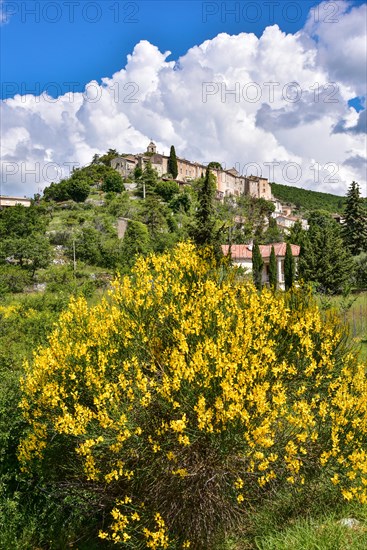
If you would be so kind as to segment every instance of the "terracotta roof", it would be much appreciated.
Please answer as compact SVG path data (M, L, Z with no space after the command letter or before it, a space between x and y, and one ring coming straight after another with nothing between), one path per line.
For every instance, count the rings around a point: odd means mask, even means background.
M274 246L275 254L278 257L284 257L286 253L286 243L275 243L268 245L259 245L261 256L264 258L269 258L271 253L272 246ZM231 245L231 255L233 259L252 259L252 250L249 245ZM292 256L299 256L300 250L300 246L298 245L291 244L292 252ZM222 250L224 255L227 255L229 250L229 245L222 245Z

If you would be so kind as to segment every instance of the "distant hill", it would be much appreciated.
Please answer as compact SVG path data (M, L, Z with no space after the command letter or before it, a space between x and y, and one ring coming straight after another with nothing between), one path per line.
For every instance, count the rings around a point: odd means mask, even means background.
M331 194L308 190L281 184L271 183L272 193L275 197L283 203L293 204L298 210L306 211L319 210L321 209L328 211L331 213L343 213L345 202L345 197Z

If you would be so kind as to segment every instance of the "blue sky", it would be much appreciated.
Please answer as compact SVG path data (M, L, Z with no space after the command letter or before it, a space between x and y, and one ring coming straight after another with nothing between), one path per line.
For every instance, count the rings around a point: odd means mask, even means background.
M285 32L294 33L304 26L308 14L319 2L315 0L291 0L221 1L150 1L132 1L104 0L97 2L86 0L71 1L59 0L3 1L3 14L9 21L1 27L1 98L11 97L18 93L32 93L37 95L45 89L54 97L71 89L81 92L87 82L111 75L125 65L127 56L141 39L147 40L163 51L172 51L171 59L177 59L191 47L213 38L220 32L235 34L242 32L253 32L259 37L266 26L276 23ZM328 8L314 13L314 17L332 22L338 18L338 2L333 0ZM363 4L362 0L350 1L351 5Z

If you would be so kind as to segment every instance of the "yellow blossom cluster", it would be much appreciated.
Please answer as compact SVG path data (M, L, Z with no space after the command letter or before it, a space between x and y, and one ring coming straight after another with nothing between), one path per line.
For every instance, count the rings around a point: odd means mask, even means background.
M310 297L301 291L285 294L275 294L265 289L260 295L251 284L238 281L233 271L202 258L191 244L184 243L170 253L138 260L132 275L116 280L110 295L97 306L89 308L83 298L72 300L49 339L49 345L37 352L22 381L22 411L30 430L19 447L19 457L25 470L51 448L55 437L70 438L72 448L81 461L87 479L146 493L150 508L155 513L154 526L139 529L147 548L169 548L169 541L166 514L149 494L149 488L159 486L160 479L174 479L179 492L203 475L206 448L220 448L226 467L228 498L235 507L250 498L254 482L260 491L275 482L305 483L310 465L327 468L332 482L339 485L345 497L367 501L367 420L366 379L363 366L357 364L352 353L340 357L339 351L345 338L334 318L325 319ZM100 533L125 545L131 536L128 526L139 522L141 514L132 516L117 507L113 513L112 534ZM190 546L189 534L181 543ZM205 488L215 475L211 470Z

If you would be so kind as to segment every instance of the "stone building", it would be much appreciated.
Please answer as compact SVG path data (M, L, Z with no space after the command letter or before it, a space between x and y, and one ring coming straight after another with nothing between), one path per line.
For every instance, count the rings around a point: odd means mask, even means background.
M23 197L1 196L0 194L0 209L2 208L15 206L20 204L26 207L30 207L31 203L31 199Z
M236 169L233 168L228 170L212 169L212 173L216 176L218 197L222 198L226 196L234 195L238 196L244 194L250 195L256 198L263 198L267 200L272 200L271 187L267 179L250 175L249 177L240 175ZM143 170L147 162L150 161L153 167L157 172L159 178L169 178L168 169L168 161L169 157L158 152L155 144L152 140L148 146L146 152L134 155L123 155L112 160L110 165L119 172L123 178L127 178L131 177L136 166L138 166ZM200 163L177 157L177 162L178 174L176 180L179 184L186 184L201 177L206 172L206 166Z

